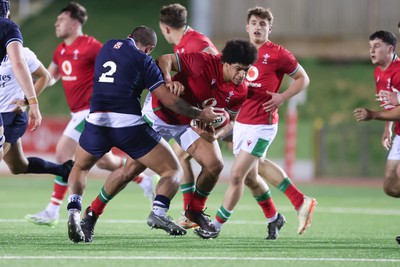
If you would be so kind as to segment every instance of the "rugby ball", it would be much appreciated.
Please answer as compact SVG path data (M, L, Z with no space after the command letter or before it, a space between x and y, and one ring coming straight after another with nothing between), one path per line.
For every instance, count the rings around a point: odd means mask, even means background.
M225 110L221 108L214 108L213 111L219 115L220 115L217 119L210 123L210 125L214 127L215 130L218 130L224 127L230 122L230 118L228 112ZM192 128L196 126L196 119L193 119L190 124L191 124Z

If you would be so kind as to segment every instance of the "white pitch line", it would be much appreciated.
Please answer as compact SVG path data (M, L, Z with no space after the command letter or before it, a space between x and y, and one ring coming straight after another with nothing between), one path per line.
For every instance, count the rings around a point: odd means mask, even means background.
M320 261L329 262L327 261L336 262L400 262L400 259L391 259L357 258L294 258L286 257L288 258L278 257L211 257L191 257L155 256L10 256L4 255L6 256L0 256L0 260L58 260L62 259L71 260L197 260L209 260L232 261Z

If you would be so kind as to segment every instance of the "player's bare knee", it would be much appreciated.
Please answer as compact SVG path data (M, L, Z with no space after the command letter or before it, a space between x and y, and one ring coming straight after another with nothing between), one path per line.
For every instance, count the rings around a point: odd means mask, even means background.
M108 165L107 167L107 162L101 158L102 159L100 159L96 162L96 166L101 169L107 169Z
M207 171L213 176L219 176L222 171L224 167L224 165L223 161L218 160L216 161L206 165L202 166L204 171L205 170Z
M248 188L253 189L258 187L258 185L257 181L253 179L245 178L244 183Z

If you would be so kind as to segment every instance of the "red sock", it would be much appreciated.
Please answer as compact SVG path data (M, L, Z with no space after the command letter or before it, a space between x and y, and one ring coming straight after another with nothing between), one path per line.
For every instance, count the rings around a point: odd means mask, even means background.
M105 207L106 207L107 203L102 202L99 197L95 197L97 198L91 203L91 210L94 212L96 216L100 216L104 211Z
M186 210L189 204L192 200L194 195L194 192L189 192L187 193L183 193L183 204L184 210Z
M203 211L205 206L206 200L207 202L208 197L201 196L198 194L194 193L193 196L193 197L189 205L190 205L190 210L197 212Z
M273 218L276 214L277 212L277 210L273 201L272 198L267 198L269 199L259 202L258 203L262 209L264 214L267 219Z
M53 186L53 190L51 199L51 203L57 205L61 205L66 194L68 189L68 186L66 185L62 185L55 182Z
M287 188L284 193L288 198L295 208L297 210L300 208L303 203L304 199L304 194L298 190L298 189L295 185L291 183Z

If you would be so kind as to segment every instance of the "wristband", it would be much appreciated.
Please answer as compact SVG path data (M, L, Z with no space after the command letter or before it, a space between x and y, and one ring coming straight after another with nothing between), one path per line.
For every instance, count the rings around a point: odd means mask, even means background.
M38 101L36 96L32 96L34 97L26 98L25 99L25 103L28 102L28 105L38 104Z

